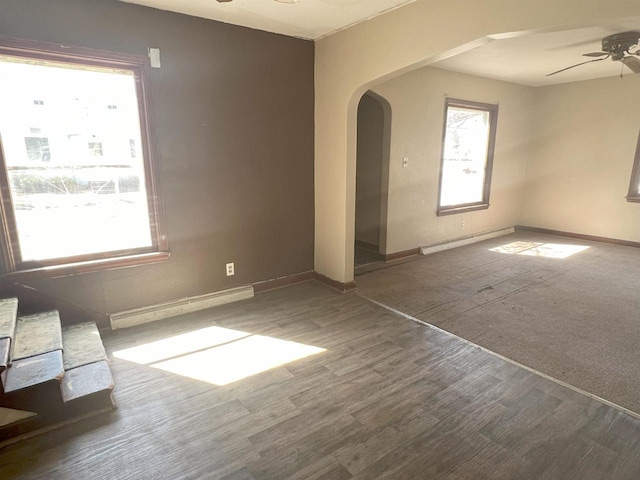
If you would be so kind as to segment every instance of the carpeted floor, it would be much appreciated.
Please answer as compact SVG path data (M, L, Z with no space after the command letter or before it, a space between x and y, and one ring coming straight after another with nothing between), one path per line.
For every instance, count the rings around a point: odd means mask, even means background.
M640 276L640 249L527 232L518 233L422 257L413 261L356 276L358 293L441 328L523 364L636 412L640 413Z

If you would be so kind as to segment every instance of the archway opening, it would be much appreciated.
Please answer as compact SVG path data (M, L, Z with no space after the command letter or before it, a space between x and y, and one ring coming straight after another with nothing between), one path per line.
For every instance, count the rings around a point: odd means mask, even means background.
M386 253L388 192L389 178L390 129L391 107L385 99L371 91L367 91L360 99L357 116L356 185L354 256L354 269L384 261Z

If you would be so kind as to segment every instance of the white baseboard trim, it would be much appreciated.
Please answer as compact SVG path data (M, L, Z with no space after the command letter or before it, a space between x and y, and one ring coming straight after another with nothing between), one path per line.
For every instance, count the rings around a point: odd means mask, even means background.
M420 247L420 252L422 255L426 255L467 245L493 238L509 234L514 233L515 229L514 227L507 227L509 228L500 229L492 231L480 233L430 246L424 246Z
M253 286L249 285L211 293L172 301L159 304L116 313L110 315L111 329L116 329L125 328L198 311L233 302L251 298L254 296Z

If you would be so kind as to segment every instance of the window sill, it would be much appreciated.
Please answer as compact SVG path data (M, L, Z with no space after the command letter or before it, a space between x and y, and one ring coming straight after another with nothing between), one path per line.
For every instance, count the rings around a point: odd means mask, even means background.
M629 202L636 203L640 203L640 196L627 196L626 199Z
M6 273L0 276L3 281L12 282L18 281L29 278L55 278L90 273L99 271L138 266L166 261L170 256L170 252L152 252L154 253L137 254L120 257L86 261L22 270Z
M437 212L437 216L441 216L452 215L456 214L488 209L490 205L487 203L480 203L482 204L460 205L462 206L447 207L439 208Z

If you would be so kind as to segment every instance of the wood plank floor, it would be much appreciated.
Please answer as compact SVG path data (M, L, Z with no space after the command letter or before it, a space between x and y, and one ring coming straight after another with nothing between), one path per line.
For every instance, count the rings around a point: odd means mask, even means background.
M117 411L0 450L0 478L5 479L325 479L637 479L640 474L640 421L509 363L449 335L402 318L354 294L340 295L315 281L261 294L254 299L151 325L113 332L104 338L116 383ZM222 353L249 341L286 340L326 350L222 386L201 380L228 370L244 358L267 364L268 352L254 348L225 362ZM193 338L196 354L211 359L190 378L158 368L166 358L185 360L189 350L179 349L177 341L144 350L147 359L128 349L169 338ZM205 345L212 326L235 330L225 339ZM276 343L281 361L285 343Z

